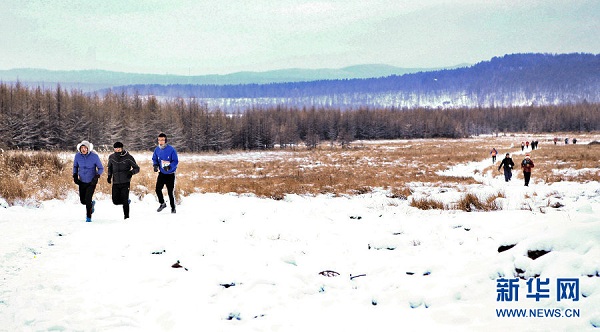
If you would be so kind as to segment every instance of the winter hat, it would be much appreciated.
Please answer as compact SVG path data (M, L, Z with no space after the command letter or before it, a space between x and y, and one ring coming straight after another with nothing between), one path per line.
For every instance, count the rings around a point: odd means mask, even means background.
M526 155L526 158L529 158L530 156L530 154L528 152Z
M118 141L114 143L113 148L122 148L124 147L123 143L122 143Z
M91 152L93 149L93 144L86 140L83 140L82 142L77 145L77 151L81 151L81 146L86 146L88 148L88 152Z

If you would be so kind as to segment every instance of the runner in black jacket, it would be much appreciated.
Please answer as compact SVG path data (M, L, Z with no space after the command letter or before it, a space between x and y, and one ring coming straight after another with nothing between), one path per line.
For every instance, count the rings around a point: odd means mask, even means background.
M507 182L511 180L512 176L512 170L514 167L514 163L509 153L506 153L505 157L501 162L498 168L498 171L500 171L500 168L504 167L504 173L505 181Z
M114 205L123 205L124 220L129 218L129 198L130 182L133 175L139 173L140 169L135 160L128 152L123 149L123 144L120 142L116 142L113 147L115 152L109 156L107 170L108 176L107 180L109 184L112 182L112 200Z

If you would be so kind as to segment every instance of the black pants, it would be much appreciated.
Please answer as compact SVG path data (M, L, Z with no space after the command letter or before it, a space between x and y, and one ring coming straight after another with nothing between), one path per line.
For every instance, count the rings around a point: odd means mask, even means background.
M528 186L529 182L530 182L531 172L523 172L524 180L525 182L525 186Z
M129 218L129 209L130 211L129 203L129 199L130 183L124 183L120 184L113 184L112 189L112 200L114 205L123 205L123 212L125 218Z
M504 168L504 173L505 181L507 182L511 180L512 176L512 172L510 168Z
M174 193L173 194L175 183L175 173L169 174L164 174L159 172L157 179L156 186L156 194L160 204L165 203L163 194L162 193L162 188L166 185L170 203L171 210L175 208L175 204Z
M92 212L92 202L93 194L94 194L97 182L96 183L92 182L93 183L80 183L79 186L79 195L81 204L82 204L86 206L86 216L87 218L91 218Z

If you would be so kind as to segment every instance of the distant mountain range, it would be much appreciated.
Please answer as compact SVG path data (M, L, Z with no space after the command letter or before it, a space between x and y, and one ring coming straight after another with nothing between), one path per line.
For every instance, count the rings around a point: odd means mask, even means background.
M525 53L505 55L475 64L439 69L411 69L380 65L368 65L334 69L303 70L299 69L280 70L260 73L243 72L226 75L183 76L131 74L100 71L57 72L33 70L0 71L0 77L5 83L17 79L28 86L41 77L49 82L60 82L61 86L67 88L72 84L77 88L102 94L111 92L145 96L151 95L161 99L194 98L211 108L218 108L229 111L242 110L254 106L283 105L297 107L334 107L342 109L363 107L406 108L426 107L441 108L540 105L552 105L587 102L600 103L600 54L586 54L582 53L560 54Z
M334 107L344 109L362 107L406 108L427 107L440 108L545 105L553 105L586 102L600 103L600 55L574 53L570 54L512 54L493 58L468 67L419 72L376 78L370 78L262 84L218 85L133 85L112 88L112 92L145 95L153 95L160 98L196 98L212 108L217 107L226 110L242 110L252 106L284 105L298 107L312 106L321 107Z
M42 69L34 69L26 68L6 70L0 70L0 81L7 83L14 83L18 81L22 84L35 87L39 86L54 87L59 84L66 89L77 89L87 92L118 86L137 85L171 85L175 84L184 85L190 84L195 85L226 85L249 84L262 84L342 79L369 78L383 77L425 71L430 71L468 66L465 64L452 67L436 68L403 68L380 64L365 64L336 69L301 69L297 68L276 70L261 72L253 72L247 71L221 75L204 75L194 76L172 75L146 74L118 72L102 70L89 70L57 71Z

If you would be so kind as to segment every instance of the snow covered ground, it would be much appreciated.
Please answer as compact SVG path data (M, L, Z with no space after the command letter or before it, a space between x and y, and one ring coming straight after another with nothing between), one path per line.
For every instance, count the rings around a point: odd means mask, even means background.
M45 201L38 207L17 206L0 208L0 331L397 331L401 330L480 331L585 331L600 327L600 184L596 183L539 183L534 170L531 187L524 187L520 178L506 184L500 173L473 172L489 166L489 159L454 167L443 174L476 177L480 184L458 189L413 184L415 196L424 195L449 203L466 192L487 196L502 191L505 197L497 200L504 210L492 212L423 211L409 206L409 201L389 198L384 191L349 197L287 195L281 202L247 195L193 194L182 199L175 214L155 211L158 205L153 194L132 202L131 218L124 222L120 206L113 206L108 196L98 195L93 223L84 223L85 210L74 193L64 201ZM529 317L505 317L512 313ZM544 296L536 301L535 294ZM178 261L181 268L172 267Z

